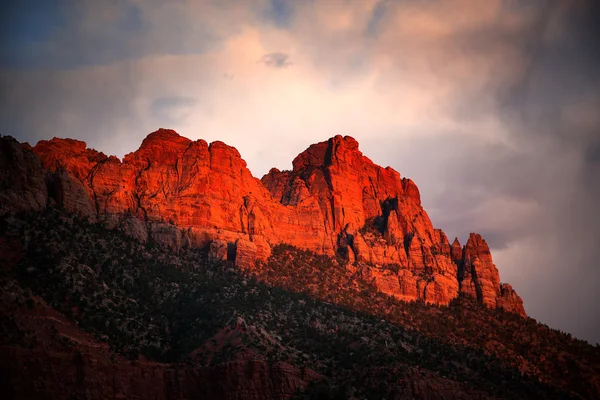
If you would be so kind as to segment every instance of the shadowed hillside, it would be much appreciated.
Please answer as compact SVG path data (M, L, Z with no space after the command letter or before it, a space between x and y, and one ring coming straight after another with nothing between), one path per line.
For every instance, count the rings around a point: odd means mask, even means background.
M181 249L174 251L151 242L140 242L125 234L51 208L41 213L24 213L2 217L2 354L10 368L3 367L2 376L15 398L33 397L48 388L65 393L50 392L50 398L87 393L91 399L118 395L145 398L150 387L161 392L160 398L193 398L195 393L210 393L215 398L288 398L293 395L309 398L456 398L593 398L598 395L598 370L600 352L594 347L514 314L491 310L470 301L457 300L446 307L403 302L376 291L367 277L360 276L360 267L350 279L343 261L287 246L276 246L270 259L247 273L226 262L208 261L209 249ZM55 372L61 370L69 388L60 386ZM123 382L114 383L113 374L118 372Z

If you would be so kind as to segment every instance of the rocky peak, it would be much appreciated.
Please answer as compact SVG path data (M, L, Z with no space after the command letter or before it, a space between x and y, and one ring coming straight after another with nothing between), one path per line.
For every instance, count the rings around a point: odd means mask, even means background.
M18 141L9 136L0 136L0 215L10 211L31 210L40 210L46 207L47 200L46 173L40 161L31 150L29 150L20 145Z
M489 247L485 240L478 233L470 233L467 243L463 249L463 256L462 260L459 264L459 272L458 274L461 292L476 298L481 303L489 307L501 307L512 312L518 312L525 316L522 304L522 300L514 292L511 287L501 288L499 273L493 262Z
M42 151L47 148L54 148L66 153L70 155L75 155L80 154L86 152L87 148L86 142L78 140L67 138L59 138L55 137L50 140L42 140L37 143L35 147L39 150Z
M46 167L52 170L63 167L62 162L68 162L74 158L86 159L90 162L97 162L108 157L104 153L88 148L86 142L72 139L54 138L50 140L41 140L33 147L34 151L41 157Z
M349 136L344 136L338 135L326 141L314 144L298 155L292 162L294 171L299 171L306 168L325 167L329 166L335 163L350 162L364 156L359 150L359 144L355 139Z
M169 129L161 128L147 135L145 139L142 142L140 149L172 143L184 143L189 144L191 140L180 135L176 131Z
M462 247L457 237L456 236L451 246L451 256L452 260L456 263L458 263L462 262L463 256L463 252Z
M311 145L308 149L301 153L294 159L292 163L294 171L299 171L306 168L313 167L318 167L323 166L327 164L327 155L329 148L329 141L324 141L326 142L321 142Z
M500 283L500 296L497 301L497 307L502 308L507 311L519 314L519 315L526 316L526 313L524 308L523 301L510 284L504 283Z
M484 262L492 262L491 254L488 246L485 240L481 236L480 234L474 233L470 233L470 235L464 250L464 258L471 260L477 258Z
M421 204L419 190L412 180L402 177L393 169L380 167L362 154L355 138L340 135L310 146L294 159L292 172L273 169L260 181L253 177L237 150L217 140L209 145L203 140L192 141L169 129L159 129L146 137L138 150L125 156L122 162L86 147L84 142L67 139L54 139L37 143L32 152L19 145L10 165L2 168L6 171L19 171L6 175L7 187L14 188L0 193L13 208L26 197L26 208L45 206L46 195L67 210L128 228L135 237L162 242L172 247L187 246L200 247L214 244L215 257L223 258L223 249L232 249L226 259L251 269L255 259L268 259L272 244L284 243L325 255L346 255L349 263L361 262L369 264L377 283L390 294L406 300L420 299L430 303L447 304L461 292L468 293L489 306L500 305L508 309L517 298L508 288L501 293L497 270L491 260L488 246L479 235L472 234L463 252L457 240L451 246L444 232L434 228ZM376 273L376 266L396 264L400 271L393 275ZM40 188L27 189L27 175L37 175ZM42 164L39 171L28 173L26 168L35 168L36 160ZM22 190L38 193L31 199Z
M85 142L71 139L61 139L56 137L50 140L43 140L38 142L33 149L40 159L45 168L52 172L62 169L68 170L79 179L85 179L89 173L92 166L108 158L104 153L88 148Z
M439 229L433 229L436 234L438 238L437 242L435 245L437 252L438 252L445 255L451 255L451 248L447 236L443 230Z
M160 128L156 131L149 134L142 142L139 149L132 153L125 155L123 161L129 163L135 163L136 160L148 160L152 162L159 162L166 163L173 162L192 142L191 140L181 136L173 130Z
M246 167L246 162L242 158L240 154L236 148L228 145L221 141L214 141L209 145L209 149L211 156L211 161L213 160L216 162L223 162L228 159L231 165L232 166L237 165L241 166Z
M329 144L332 164L337 163L351 163L363 161L364 156L360 150L358 142L353 138L349 136L344 136L338 135L328 140Z
M405 196L409 198L415 202L418 206L421 206L421 202L419 189L416 185L411 179L407 178L402 178L402 186Z

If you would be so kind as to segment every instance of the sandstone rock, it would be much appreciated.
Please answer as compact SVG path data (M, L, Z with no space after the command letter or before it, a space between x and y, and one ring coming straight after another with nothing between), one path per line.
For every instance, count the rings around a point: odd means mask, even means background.
M83 183L75 178L62 167L53 173L48 178L48 187L51 197L55 200L58 207L63 208L68 211L90 219L95 220L97 216L96 208Z
M451 246L451 257L452 261L458 264L462 262L463 258L463 251L459 241L458 242L458 238L455 238Z
M424 270L425 266L422 242L420 238L415 236L409 236L408 241L407 251L407 255L409 260L409 265L412 269L419 270Z
M235 265L242 269L249 269L254 268L257 257L257 247L254 243L244 239L238 239L235 243Z
M46 184L46 179L47 173L42 166L40 161L33 152L21 146L16 140L9 136L0 136L0 215L10 211L33 210L39 210L46 207L48 196Z
M263 236L259 235L250 235L251 242L255 244L256 248L256 255L257 259L263 260L267 260L271 255L271 248L268 242Z
M13 189L0 191L0 209L40 209L47 202L46 177L51 190L50 197L67 210L89 216L114 226L121 226L142 240L150 239L176 249L182 246L206 246L216 239L236 244L236 265L251 267L256 259L268 259L272 244L285 243L327 255L344 254L348 261L380 265L395 264L411 271L398 276L398 297L445 304L460 291L491 307L508 302L502 296L497 272L486 244L479 236L471 236L463 252L456 239L451 247L444 232L434 228L421 204L419 189L412 180L405 178L391 168L382 168L363 155L354 138L338 136L310 146L293 160L293 171L272 170L260 180L253 177L237 150L221 142L192 141L169 129L159 129L146 137L138 150L126 155L122 161L87 148L84 142L68 139L54 139L40 142L32 149L47 171L41 167L34 154L13 140L12 145L3 139L3 151L10 153L2 169L5 186ZM390 281L384 285L391 288L396 286Z
M137 239L144 242L148 240L148 229L145 223L141 220L137 218L131 217L129 218L125 218L121 220L124 226L125 232Z
M386 225L386 229L384 235L385 239L392 245L403 242L403 235L398 222L398 216L396 210L392 210L389 214L387 218Z
M412 272L406 269L401 269L398 274L399 290L397 297L402 300L409 301L414 301L419 298L417 290L417 279Z
M353 248L356 255L356 260L360 262L371 262L371 248L367 244L363 238L362 235L358 234L353 237Z
M398 278L397 274L396 274L389 270L383 270L379 268L371 268L370 272L378 291L379 291L390 296L397 296L400 292L400 287Z
M182 232L175 226L170 224L160 223L150 223L149 226L149 234L153 241L157 243L161 244L176 250L182 248Z
M432 252L446 256L451 256L451 247L447 237L445 233L440 229L434 229L434 239L435 237L434 243L432 247Z
M426 291L423 295L424 300L429 303L445 305L447 304L458 295L458 282L455 276L450 276L434 273L431 280L426 287Z
M51 172L55 172L61 169L68 171L73 177L81 181L86 181L94 167L99 163L105 162L108 157L102 153L88 148L85 142L72 139L62 139L56 137L50 140L43 140L39 142L34 146L33 150L39 157L44 167Z
M416 185L412 180L407 178L403 178L402 181L402 187L405 193L406 197L407 197L412 200L415 204L419 206L421 205L420 194L420 193Z
M514 290L510 284L504 283L500 283L500 296L497 300L497 307L503 308L506 311L516 313L523 316L526 316L526 314L521 297Z
M216 261L227 261L228 257L228 243L223 240L213 240L210 244L208 256L209 260Z
M471 233L467 243L463 251L463 260L461 270L459 270L459 281L461 284L461 292L475 297L480 302L491 307L495 307L497 298L500 294L500 283L498 271L493 262L487 243L483 240L479 234Z
M350 265L351 263L351 265L356 263L356 257L354 251L354 250L352 247L348 246L346 250L347 256L347 260Z

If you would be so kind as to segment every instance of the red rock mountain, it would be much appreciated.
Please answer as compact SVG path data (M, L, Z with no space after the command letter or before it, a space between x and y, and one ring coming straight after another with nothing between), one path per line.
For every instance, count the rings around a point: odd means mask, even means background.
M284 243L324 254L341 256L347 260L349 273L358 272L371 278L380 291L404 300L420 299L430 303L447 304L461 293L468 294L481 303L525 315L522 301L509 284L501 284L487 244L478 234L472 234L463 248L456 238L451 246L443 231L434 227L422 206L418 186L389 167L383 169L361 153L357 141L348 136L340 136L312 145L293 160L293 171L272 170L260 180L253 177L237 150L219 141L209 144L203 140L192 141L171 130L161 129L147 136L138 150L125 156L122 160L87 148L84 142L68 139L41 141L33 148L8 137L1 138L0 179L0 212L23 209L38 209L53 201L68 210L114 226L120 225L138 239L158 241L175 248L182 246L210 246L212 257L234 261L240 267L251 268L257 260L267 260L272 245ZM381 268L394 263L399 268Z

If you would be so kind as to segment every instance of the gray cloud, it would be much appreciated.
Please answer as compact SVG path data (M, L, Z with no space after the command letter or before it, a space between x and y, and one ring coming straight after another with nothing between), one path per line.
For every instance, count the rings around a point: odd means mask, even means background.
M163 96L153 101L150 106L150 110L157 118L170 124L177 124L182 122L188 115L191 108L198 102L195 98L183 96Z
M492 112L501 117L503 140L492 142L476 135L468 138L457 132L440 132L436 135L412 139L409 143L399 140L390 142L383 138L369 145L369 150L416 181L435 225L464 240L470 231L480 232L490 244L503 281L511 282L524 298L527 312L541 321L593 342L600 342L600 250L598 246L600 215L597 210L600 199L600 169L599 165L600 111L600 63L598 59L598 2L590 2L568 9L561 3L537 11L530 23L508 35L503 31L486 30L483 37L476 32L463 32L461 39L451 38L452 42L477 53L508 46L522 51L528 68L508 85L492 74L483 87L466 86L468 90L454 97L453 116L463 120L475 120ZM560 33L550 31L560 27Z
M286 68L292 65L289 55L281 52L274 52L263 55L259 61L260 62L269 67L280 69L278 68Z

